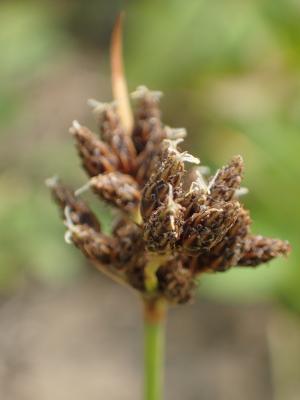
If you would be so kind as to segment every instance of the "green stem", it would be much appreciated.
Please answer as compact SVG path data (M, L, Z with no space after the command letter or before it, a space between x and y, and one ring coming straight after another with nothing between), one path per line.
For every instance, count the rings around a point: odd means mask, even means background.
M145 339L144 346L144 400L163 400L164 362L164 351L165 329L165 322L166 308L165 304L161 299L156 301L148 302L145 303L144 334Z

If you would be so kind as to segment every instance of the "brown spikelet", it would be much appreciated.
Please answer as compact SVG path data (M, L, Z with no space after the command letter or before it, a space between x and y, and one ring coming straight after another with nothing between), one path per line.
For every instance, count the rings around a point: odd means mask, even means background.
M136 160L136 152L131 135L127 135L121 123L120 117L117 111L117 107L115 103L108 104L100 105L93 110L98 115L101 138L109 145L116 156L119 160L120 166L120 170L125 173L131 173L135 170Z
M136 92L131 96L135 99L137 104L135 114L135 127L133 131L133 140L138 154L143 151L149 142L153 143L154 136L159 138L160 143L165 137L165 133L160 119L161 114L159 104L160 92L151 92L144 86L137 88Z
M59 207L61 211L61 215L64 220L65 216L65 210L68 206L71 220L74 225L86 225L94 229L95 231L100 232L100 224L97 218L84 201L75 196L73 191L69 188L65 186L60 182L58 178L51 178L47 180L47 184L51 191L52 196L55 201Z
M161 146L162 142L165 137L165 131L158 125L156 121L152 119L148 124L148 128L151 129L151 135L147 143L141 152L138 154L136 162L136 179L142 187L148 180L154 171L157 164L158 163L161 150Z
M239 187L242 179L243 167L244 167L243 160L241 156L235 156L228 165L219 170L211 181L210 184L210 197L214 200L229 201L233 199L235 192Z
M182 304L186 303L190 301L194 293L196 286L193 275L189 269L184 268L180 260L175 258L175 259L160 267L158 270L157 274L159 282L159 289L162 294L170 303L177 304Z
M233 266L237 265L243 251L244 247L245 238L249 232L250 225L251 221L248 212L244 209L240 207L236 221L223 238L222 241L208 251L201 254L194 260L194 267L198 272L211 271L224 271Z
M93 191L103 199L107 202L117 207L126 212L130 212L137 211L139 206L140 198L140 193L137 185L134 179L129 175L124 174L120 172L113 172L105 174L94 177L90 180L90 184Z
M222 203L218 208L211 208L205 207L199 212L194 214L185 222L182 235L180 239L180 244L183 250L189 252L206 252L222 240L229 229L235 222L237 218L240 206L237 202Z
M291 248L288 242L277 239L268 238L261 236L255 236L249 235L246 239L244 249L242 256L238 261L238 265L243 266L247 266L254 267L267 262L279 256L286 255L290 252Z
M101 264L113 265L115 258L115 254L116 244L114 239L101 233L95 231L91 228L84 225L75 225L71 230L71 239L76 246L81 250L86 257L93 261L98 262Z
M76 141L76 145L79 154L82 160L82 164L88 175L92 177L97 175L101 173L115 171L118 167L118 161L117 157L113 154L111 150L107 144L101 141L87 128L80 125L75 121L70 129L70 131L73 135Z
M142 235L142 231L140 227L134 223L130 221L123 219L119 224L114 230L114 236L117 240L119 249L118 254L116 258L115 264L118 269L120 269L137 264L139 259L144 257L145 246Z

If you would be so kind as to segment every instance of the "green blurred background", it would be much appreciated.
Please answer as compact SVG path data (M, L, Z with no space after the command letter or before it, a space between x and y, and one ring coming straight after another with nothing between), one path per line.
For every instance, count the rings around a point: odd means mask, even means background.
M104 388L115 388L117 397L104 394L105 398L119 398L118 382L123 382L124 399L131 399L141 381L137 344L141 337L136 301L95 274L78 251L64 242L64 228L44 183L45 179L56 174L75 187L80 187L86 180L68 131L74 118L95 129L95 122L86 103L88 97L110 102L111 96L108 50L112 26L120 10L126 10L124 41L126 71L130 90L141 84L164 92L162 104L164 122L171 126L188 128L186 148L214 170L228 161L232 155L240 154L245 158L246 170L244 184L250 192L243 200L251 211L254 232L289 240L293 249L288 259L280 259L257 269L233 269L225 274L209 275L200 280L199 293L202 301L171 314L170 355L170 398L182 398L178 384L187 393L190 388L198 400L199 381L205 399L230 398L292 400L299 399L299 335L300 289L299 245L300 209L298 205L300 192L300 2L296 0L228 0L223 2L203 0L60 1L1 0L0 5L0 317L0 382L3 387L3 398L19 399L90 398ZM95 202L94 206L104 224L109 225L109 210ZM193 373L182 374L183 363L189 365ZM86 388L80 393L79 380ZM128 305L119 310L119 301ZM208 397L213 387L216 393ZM120 331L124 341L119 340Z
M68 282L84 273L82 256L63 241L64 229L44 186L44 178L56 174L78 187L85 181L67 129L74 118L94 126L85 100L91 96L106 101L111 99L108 57L109 39L114 19L121 8L127 11L124 42L126 68L130 90L141 83L165 93L162 104L165 122L172 126L185 126L188 130L187 148L200 157L203 164L216 168L238 153L243 155L246 165L245 184L250 192L244 200L252 213L254 231L289 240L294 248L291 256L255 270L233 270L228 273L206 277L200 286L203 294L237 300L251 300L273 296L294 310L300 311L300 270L298 266L299 249L297 243L299 235L300 215L298 203L299 194L300 108L300 3L294 0L244 1L231 0L224 2L170 0L165 2L155 1L108 2L102 1L16 1L9 0L0 3L0 118L1 136L0 159L0 244L0 280L2 291L17 288L28 276L51 283Z

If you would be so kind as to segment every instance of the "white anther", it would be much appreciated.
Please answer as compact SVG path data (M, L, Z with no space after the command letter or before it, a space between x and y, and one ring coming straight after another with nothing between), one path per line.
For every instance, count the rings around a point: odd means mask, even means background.
M249 193L249 192L248 188L244 187L242 187L240 188L235 190L235 197L240 197L245 195Z
M53 188L57 186L59 180L58 176L52 176L54 177L47 178L45 181L46 186L50 188Z
M191 163L198 164L200 163L200 159L193 156L187 152L183 152L182 154L181 152L181 157L183 161Z
M74 120L72 123L72 127L77 131L81 129L82 126L80 124L77 120Z

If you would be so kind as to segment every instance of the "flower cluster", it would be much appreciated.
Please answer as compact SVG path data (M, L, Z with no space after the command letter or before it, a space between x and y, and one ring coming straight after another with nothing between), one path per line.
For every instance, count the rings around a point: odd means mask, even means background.
M185 129L173 129L161 123L160 92L153 92L144 87L139 87L131 96L134 103L134 127L129 133L123 125L117 102L105 104L93 100L89 102L97 119L99 135L74 121L70 131L74 139L83 166L90 179L83 189L90 189L103 201L114 207L117 211L111 234L106 236L101 230L101 226L95 215L82 199L82 190L73 191L65 186L57 179L48 179L53 196L61 210L67 230L66 240L73 243L99 269L114 279L134 288L146 298L163 298L172 303L185 303L192 297L197 276L205 272L220 272L236 266L254 267L290 251L288 242L254 235L250 232L251 218L239 200L244 190L240 186L243 173L243 158L236 156L209 179L203 172L203 167L194 168L186 173L186 163L199 164L199 160L186 152L181 152L179 146L186 134Z

